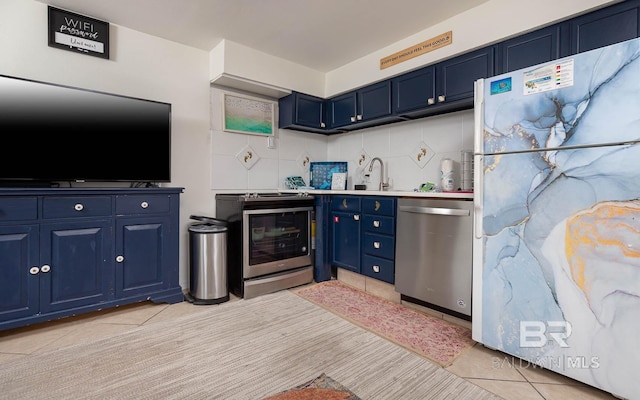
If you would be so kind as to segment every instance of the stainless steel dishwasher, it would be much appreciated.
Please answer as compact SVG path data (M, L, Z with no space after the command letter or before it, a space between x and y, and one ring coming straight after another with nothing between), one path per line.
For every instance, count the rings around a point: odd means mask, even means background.
M398 204L396 245L395 290L401 294L403 299L435 309L467 320L471 318L473 200L459 200L412 198L400 198Z

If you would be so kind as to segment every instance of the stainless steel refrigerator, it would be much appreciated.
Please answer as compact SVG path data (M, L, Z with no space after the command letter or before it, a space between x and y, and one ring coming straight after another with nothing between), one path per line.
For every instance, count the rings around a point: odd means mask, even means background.
M640 178L640 40L636 39L476 82L475 115L475 200L473 274L473 338L489 347L502 351L505 359L525 368L544 367L624 398L640 399L637 366L640 360Z

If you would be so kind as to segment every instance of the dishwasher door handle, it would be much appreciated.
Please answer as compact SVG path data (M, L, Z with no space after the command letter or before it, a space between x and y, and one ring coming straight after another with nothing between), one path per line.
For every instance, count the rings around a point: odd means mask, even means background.
M450 216L470 216L470 211L465 209L438 208L436 207L426 207L404 206L400 206L398 211L405 212L415 213L422 214L441 215Z

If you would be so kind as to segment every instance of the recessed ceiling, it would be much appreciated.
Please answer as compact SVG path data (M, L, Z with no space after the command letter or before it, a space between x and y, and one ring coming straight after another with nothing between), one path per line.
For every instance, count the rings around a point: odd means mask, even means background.
M221 40L226 39L322 72L330 71L412 35L453 16L484 3L488 0L300 0L45 0L36 0L44 3L138 31L208 51L215 47Z

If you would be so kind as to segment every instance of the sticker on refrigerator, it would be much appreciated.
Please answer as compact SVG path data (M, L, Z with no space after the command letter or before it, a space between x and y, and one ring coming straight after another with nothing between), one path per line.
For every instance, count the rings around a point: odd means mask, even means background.
M530 71L524 72L523 77L523 95L527 95L544 92L561 88L573 86L574 78L574 59L552 64Z
M501 79L490 83L490 94L493 95L508 92L512 90L512 81L511 76L507 78Z

